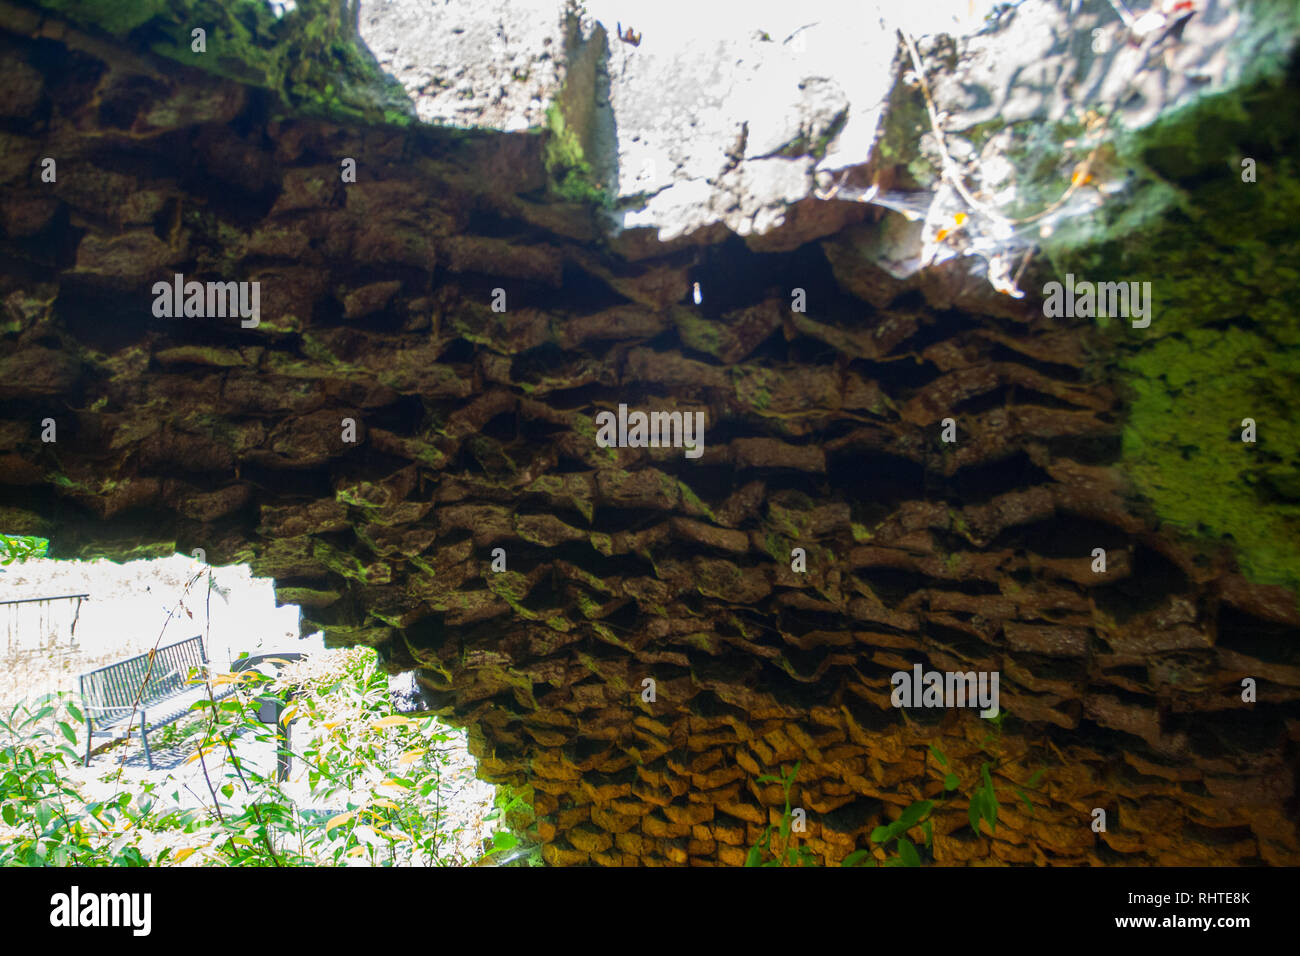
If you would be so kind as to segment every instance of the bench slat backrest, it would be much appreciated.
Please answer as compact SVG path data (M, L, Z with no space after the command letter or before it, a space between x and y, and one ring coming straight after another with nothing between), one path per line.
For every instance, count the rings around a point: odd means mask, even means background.
M83 701L91 711L115 708L131 708L139 700L140 707L146 707L190 689L187 680L192 668L198 668L207 663L201 636L196 636L156 649L151 669L148 654L136 656L81 675L80 684ZM148 673L148 683L141 694L141 685L145 680Z

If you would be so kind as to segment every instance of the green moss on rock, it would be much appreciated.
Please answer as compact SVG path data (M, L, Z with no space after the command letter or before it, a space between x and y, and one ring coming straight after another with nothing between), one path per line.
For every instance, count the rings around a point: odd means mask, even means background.
M345 4L332 0L298 0L293 10L279 18L264 0L44 0L39 5L85 28L101 30L119 38L135 41L152 52L215 75L274 91L293 112L341 120L408 125L414 114L402 85L384 74L371 54L357 38ZM194 51L192 32L196 27L205 30L205 52Z
M594 204L608 207L613 203L608 193L595 181L593 171L577 134L566 122L563 111L558 103L552 103L545 112L546 144L544 150L545 167L557 195L569 201Z
M1300 285L1300 239L1294 223L1300 204L1300 142L1293 120L1300 111L1300 91L1277 75L1243 90L1204 99L1123 142L1122 155L1140 174L1123 216L1101 214L1090 227L1092 234L1063 237L1050 250L1056 271L1095 281L1151 281L1151 325L1143 330L1113 319L1105 334L1129 401L1122 439L1122 466L1161 521L1198 540L1233 545L1242 572L1257 583L1282 585L1300 593L1300 322L1292 299ZM1242 442L1243 419L1254 419L1259 440ZM1242 159L1256 160L1256 182L1243 180Z

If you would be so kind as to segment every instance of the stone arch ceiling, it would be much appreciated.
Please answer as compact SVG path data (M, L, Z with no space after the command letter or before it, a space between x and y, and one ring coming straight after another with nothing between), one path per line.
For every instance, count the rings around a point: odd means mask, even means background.
M255 89L78 41L10 33L0 43L7 93L0 154L4 251L0 263L0 524L41 531L59 554L139 555L202 548L212 563L247 561L334 644L371 644L395 671L415 669L430 708L469 728L482 777L521 789L536 811L526 824L553 864L736 864L782 803L780 788L756 779L801 761L795 800L808 811L808 846L836 863L909 802L942 790L933 742L969 780L983 760L988 723L966 710L900 712L889 705L890 674L911 669L999 671L1006 720L997 742L999 791L1046 767L1034 814L1005 801L995 837L973 835L960 802L935 818L938 863L1297 864L1295 793L1300 704L1294 596L1243 578L1228 553L1194 546L1162 531L1116 467L1123 397L1100 366L1091 323L1054 320L949 271L906 287L853 255L843 236L876 219L863 205L838 206L783 252L759 252L721 233L664 245L635 233L606 241L581 205L542 201L546 180L538 136L398 129L278 117ZM174 274L261 282L261 324L153 318L150 286ZM593 416L618 405L706 412L705 452L597 447ZM58 183L40 183L37 159L58 155ZM339 157L358 158L358 182L340 184ZM958 443L938 441L941 418L959 418ZM788 288L806 288L808 313L790 311ZM1259 703L1241 704L1240 681L1258 679ZM1108 810L1108 832L1089 829L1092 807ZM791 548L807 550L807 573L790 571ZM1107 572L1092 573L1091 548L1107 548ZM508 571L489 571L493 548L505 549ZM43 419L56 420L57 443L40 441ZM490 310L496 288L507 291L508 312ZM645 677L656 680L656 701L640 699ZM343 419L356 422L357 442L343 441Z

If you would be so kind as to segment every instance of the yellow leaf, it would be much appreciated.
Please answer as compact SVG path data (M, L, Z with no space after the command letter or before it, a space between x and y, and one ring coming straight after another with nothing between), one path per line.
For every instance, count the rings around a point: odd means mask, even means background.
M196 751L187 758L186 763L192 763L196 761L210 753L215 749L215 745L209 745L209 746L197 749Z
M376 728L385 728L399 726L414 723L411 719L398 715L393 715L381 719L374 722L372 726Z
M325 829L327 833L336 827L345 825L352 820L354 813L350 811L332 817L327 823Z
M286 708L282 713L280 718L280 722L282 725L287 726L289 721L295 716L299 708L297 704L293 704Z
M954 217L954 222L959 226L963 225L967 218L967 214L961 212L957 212Z
M348 851L348 857L358 857L365 854L368 849L364 846L357 846Z
M342 725L343 721L333 721L331 722L327 722L323 724L324 729L331 730Z
M198 847L187 847L178 851L173 858L174 863L178 864L182 863L197 851Z
M408 765L419 760L421 756L427 752L426 749L416 749L407 752L401 755L398 760L399 765Z
M942 241L946 238L949 233L949 229L943 228L937 232L935 237L936 241Z
M372 805L387 809L398 810L401 808L396 803L386 798L379 798L372 801Z

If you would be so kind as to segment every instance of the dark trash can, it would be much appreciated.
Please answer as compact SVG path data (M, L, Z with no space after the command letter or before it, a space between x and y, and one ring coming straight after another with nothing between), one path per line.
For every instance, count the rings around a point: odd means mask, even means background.
M271 726L278 726L284 709L288 702L292 700L291 692L284 701L273 695L268 695L257 698L258 705L257 718L259 722ZM284 739L283 745L278 748L276 774L276 779L282 782L289 778L291 759L291 734L293 719L282 727ZM269 659L277 659L287 661L298 660L305 656L302 652L286 652L284 653L271 653L243 658L234 662L232 670L239 671L250 669Z

